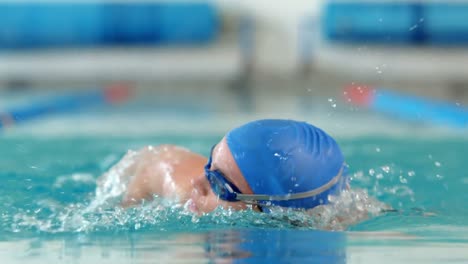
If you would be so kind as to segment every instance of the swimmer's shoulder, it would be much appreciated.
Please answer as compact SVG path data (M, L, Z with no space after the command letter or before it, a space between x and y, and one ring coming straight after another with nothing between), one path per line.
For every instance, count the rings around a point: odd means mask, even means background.
M133 173L134 176L128 186L128 190L122 202L124 207L139 203L143 200L151 200L154 195L160 195L166 198L183 197L188 192L184 191L191 186L191 182L186 180L186 178L192 178L203 172L203 167L206 162L206 158L201 155L191 151L188 149L177 145L163 144L165 145L149 146L144 147L138 151L138 159L136 168Z
M140 150L140 153L144 155L150 155L159 159L169 161L180 162L189 160L198 161L204 163L206 162L207 158L202 155L192 151L188 148L176 145L170 144L163 144L154 146L150 145L145 147Z

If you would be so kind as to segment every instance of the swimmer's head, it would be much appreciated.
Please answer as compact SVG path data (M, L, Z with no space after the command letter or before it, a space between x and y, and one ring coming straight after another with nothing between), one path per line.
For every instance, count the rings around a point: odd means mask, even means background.
M218 167L224 167L224 170L219 170L234 186L238 185L239 193L261 195L249 200L255 200L261 204L269 204L287 207L308 209L327 202L329 194L336 194L347 186L347 180L342 152L334 139L323 131L307 123L290 120L258 120L246 124L230 131L215 149L212 155L214 164Z
M206 170L220 172L223 178L230 182L240 193L245 194L253 194L253 193L238 167L232 155L226 142L226 138L224 138L212 148L210 155L210 161L205 168ZM210 182L205 174L192 180L192 185L193 189L191 193L191 198L188 205L190 210L196 213L211 212L217 207L230 208L237 210L247 209L246 203L238 201L231 202L220 199L211 186ZM254 205L253 209L258 209Z

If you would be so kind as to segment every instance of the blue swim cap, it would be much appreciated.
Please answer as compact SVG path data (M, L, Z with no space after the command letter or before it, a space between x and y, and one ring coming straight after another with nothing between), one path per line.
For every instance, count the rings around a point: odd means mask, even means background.
M310 191L328 183L344 169L344 160L341 150L333 138L320 129L305 122L272 119L270 120L260 120L251 122L230 131L226 136L226 141L235 160L247 182L255 194L278 195L286 195ZM322 193L312 197L292 200L271 202L272 204L285 207L302 208L309 209L321 204L327 203L329 194L336 194L346 187L347 178L343 171L343 175L337 183Z

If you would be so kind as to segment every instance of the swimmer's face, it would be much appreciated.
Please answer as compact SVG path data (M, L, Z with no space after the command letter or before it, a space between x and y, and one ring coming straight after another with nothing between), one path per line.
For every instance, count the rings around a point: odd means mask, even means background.
M213 211L216 207L221 206L226 209L230 207L237 210L242 210L247 208L246 204L242 202L229 202L221 200L213 191L205 175L201 175L193 180L193 189L191 199L189 202L189 207L191 211L198 213L203 213ZM213 150L212 157L212 163L211 170L218 170L223 173L226 179L238 187L242 194L251 194L253 193L242 174L233 157L224 137L216 146Z

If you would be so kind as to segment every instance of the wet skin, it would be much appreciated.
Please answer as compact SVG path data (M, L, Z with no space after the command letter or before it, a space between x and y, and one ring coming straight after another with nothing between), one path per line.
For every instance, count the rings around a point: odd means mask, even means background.
M155 147L147 147L139 151L134 164L124 172L125 177L129 177L129 181L126 192L122 201L122 205L126 207L139 204L144 200L150 200L156 195L177 201L182 204L186 204L190 211L198 214L209 212L220 206L224 208L232 208L238 210L242 210L248 207L244 202L227 202L219 199L213 192L207 179L204 173L204 167L207 162L207 158L181 147L170 145L162 145ZM217 169L221 171L227 179L237 186L242 193L247 194L253 193L239 169L228 147L224 138L215 147L212 154L212 170Z

